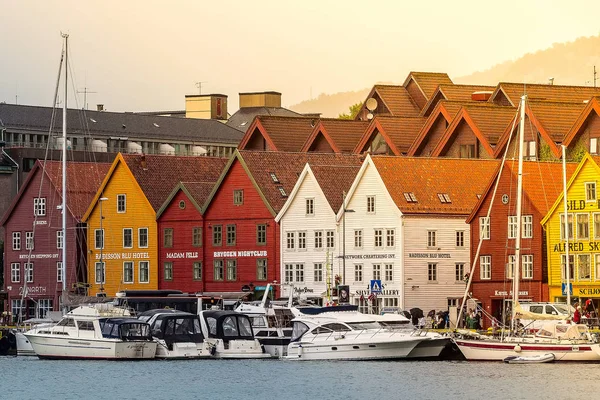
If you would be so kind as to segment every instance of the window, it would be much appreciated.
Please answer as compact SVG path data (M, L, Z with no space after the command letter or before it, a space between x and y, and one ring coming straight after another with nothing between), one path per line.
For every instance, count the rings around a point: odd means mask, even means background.
M227 262L227 280L230 281L236 281L237 279L237 260L235 259L228 259Z
M595 213L593 214L594 232L594 239L600 239L600 213Z
M294 250L295 246L295 232L287 232L286 235L286 248L289 250Z
M591 278L591 274L590 255L588 254L577 254L578 280L588 280Z
M278 187L278 189L282 197L287 197L287 194L284 188L282 187Z
M124 194L120 194L118 195L117 196L117 213L125 213L126 211L126 195Z
M508 216L508 238L511 239L515 239L517 236L517 227L518 229L517 220L517 216Z
M296 271L295 269L296 275L296 282L304 282L304 264L296 264Z
M231 225L227 225L226 230L227 228L227 246L232 246L236 245L236 225L230 224Z
M51 299L42 299L38 300L38 307L37 305L38 312L38 316L41 318L45 318L48 312L53 310L53 300Z
M301 250L306 250L306 232L298 232L298 249Z
M437 280L437 263L428 263L428 281L431 282L436 282Z
M233 193L233 201L234 205L242 205L243 203L244 198L243 194L243 190L239 189L240 190L234 190Z
M134 283L134 263L131 261L127 261L123 263L123 282L126 283Z
M575 262L574 261L575 259L573 254L569 254L569 268L568 272L569 274L569 279L570 281L574 280L575 276L574 275L574 266ZM566 281L567 277L566 260L566 255L562 253L561 258L561 279Z
M465 275L464 263L455 263L455 281L458 282L462 282Z
M202 245L202 228L200 227L193 227L192 230L192 246L195 247L201 247Z
M293 282L293 264L285 264L285 281L286 283L290 283Z
M367 196L367 213L375 213L375 196Z
M586 213L578 213L577 215L576 213L577 225L577 239L582 239L587 240L589 237L589 215Z
M531 215L524 215L526 216L522 216L522 238L532 238L533 236L533 216Z
M522 255L522 275L523 279L533 279L533 255Z
M57 232L56 230L56 241L57 249L62 249L64 244L63 237L63 232L62 230L58 230Z
M383 247L383 230L381 229L375 229L374 232L374 246L375 248L379 248Z
M34 248L34 234L31 230L31 232L26 232L26 250L33 250Z
M274 172L270 172L270 176L272 180L274 183L278 183L280 182L278 178Z
M393 264L385 264L385 281L393 281Z
M513 279L514 277L515 266L516 262L516 258L514 254L512 255L508 255L508 261L506 265L506 270L505 274L507 279Z
M105 282L105 262L96 262L95 265L95 283L98 284L104 284Z
M138 247L143 248L147 248L148 246L148 228L138 228Z
M480 279L485 280L487 280L491 279L491 256L487 255L483 256L480 256Z
M214 281L223 281L224 279L224 275L223 260L219 259L218 260L214 260Z
M374 264L373 267L373 279L376 280L381 280L381 264Z
M403 194L405 199L407 202L408 203L416 203L417 201L415 194L412 192L404 192Z
M591 139L590 137L590 154L594 154L594 155L598 154L598 138L596 138L592 137Z
M220 225L214 225L213 228L213 246L221 246L222 244L222 226Z
M165 262L164 265L164 280L169 281L171 281L173 278L173 263L171 262Z
M480 217L480 239L487 240L491 239L490 238L490 217Z
M133 229L131 228L124 228L123 231L123 248L132 248L133 246Z
M257 244L260 245L265 245L266 243L266 225L264 224L258 224L257 227L256 233L257 237Z
M139 264L139 282L142 283L149 283L149 262L147 261L140 261Z
M567 222L568 230L568 237L569 239L573 239L573 214L568 214ZM565 221L564 214L560 214L560 230L561 240L565 240Z
M333 230L330 230L326 231L326 245L328 249L331 249L335 247L334 232Z
M537 143L534 141L524 142L525 146L525 150L524 159L533 161L537 160Z
M476 148L475 144L461 144L460 147L460 158L477 158L476 152Z
M15 250L20 250L21 248L21 232L13 232L12 235L12 249Z
M20 281L20 264L18 263L11 263L11 282L14 283L19 283Z
M96 229L95 232L95 249L103 249L104 247L104 229Z
M600 254L595 254L595 268L594 279L598 281L599 279L600 281Z
M437 240L436 239L436 231L427 231L427 247L436 247Z
M456 231L456 247L459 248L463 248L465 244L464 245L464 240L465 234L464 236L464 231Z
M313 216L314 214L314 199L312 198L307 198L306 201L306 215L309 216Z
M266 281L267 279L267 259L257 259L257 280Z
M193 280L199 281L197 280L202 280L202 263L200 262L193 262L192 266L193 268Z
M323 264L321 263L315 263L314 266L314 282L323 282Z
M596 200L596 183L594 182L586 182L585 185L586 201L591 202L597 201Z
M167 248L172 248L173 246L173 229L171 228L165 228L163 231L163 239L164 247Z
M451 203L451 200L449 194L445 193L438 193L437 195L440 202L444 204Z
M387 229L386 232L386 247L390 248L395 247L395 229Z
M15 299L11 300L11 311L15 319L15 321L17 316L22 314L23 309L21 299Z
M57 270L57 282L62 282L63 280L63 263L60 261L59 260L56 264Z
M354 280L356 282L362 282L363 280L363 265L361 264L355 264L354 267L355 272L354 270L355 275Z
M361 249L363 246L363 231L361 230L354 230L354 248L359 249Z
M46 214L46 198L34 198L34 216L45 216Z
M323 247L323 231L315 231L315 249L322 249Z

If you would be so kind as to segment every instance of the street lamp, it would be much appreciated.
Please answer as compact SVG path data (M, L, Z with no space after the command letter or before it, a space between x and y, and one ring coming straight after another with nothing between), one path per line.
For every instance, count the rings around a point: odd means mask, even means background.
M344 286L345 284L346 261L345 255L346 251L345 252L346 242L345 237L346 229L345 214L347 213L351 213L356 212L352 209L347 209L346 206L346 192L343 192L343 212L342 216L343 220L343 238L342 259L343 269L342 282Z
M105 281L105 269L103 261L103 250L105 242L105 237L103 229L103 225L102 204L103 202L109 199L105 197L101 197L99 200L100 223L100 228L102 241L100 248L100 265L102 273L101 274L100 286L99 291L101 292L105 291L103 285Z

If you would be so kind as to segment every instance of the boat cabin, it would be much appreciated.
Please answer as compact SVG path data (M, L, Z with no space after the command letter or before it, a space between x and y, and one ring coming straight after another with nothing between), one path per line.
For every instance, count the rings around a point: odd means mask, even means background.
M205 334L210 338L222 339L225 343L232 340L254 340L254 336L250 318L246 315L231 311L203 311L202 315L206 328Z
M170 309L156 309L144 312L138 316L139 320L147 322L150 326L150 330L153 337L164 340L169 350L172 350L173 343L189 342L200 343L204 340L198 316L194 314Z
M141 340L152 340L149 324L133 318L103 318L98 321L102 333L102 337L107 338L119 339L124 341ZM88 322L93 330L92 321L78 321L78 325L79 329L83 329L79 324Z

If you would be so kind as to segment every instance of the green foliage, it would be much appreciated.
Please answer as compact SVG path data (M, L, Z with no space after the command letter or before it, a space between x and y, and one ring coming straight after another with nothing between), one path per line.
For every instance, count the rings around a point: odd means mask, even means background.
M570 157L566 159L570 159L575 162L580 162L583 158L587 152L587 150L583 142L580 140L577 144L571 151Z
M540 161L556 161L556 159L553 154L551 150L549 145L544 142L540 143L539 156Z
M349 114L345 113L343 114L339 114L338 118L341 119L353 120L356 116L362 107L362 103L359 102L349 107Z

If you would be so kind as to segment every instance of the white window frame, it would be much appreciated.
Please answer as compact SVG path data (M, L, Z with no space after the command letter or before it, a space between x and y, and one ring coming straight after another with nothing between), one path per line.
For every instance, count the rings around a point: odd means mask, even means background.
M510 239L516 239L517 235L518 225L518 217L514 215L509 215L508 218L508 223L507 238Z
M363 264L354 264L354 282L363 282Z
M324 248L323 243L323 231L321 230L316 230L315 232L314 230L314 235L315 239L314 243L315 247L314 246L315 250L321 250Z
M302 263L296 263L295 266L295 275L294 273L295 282L302 283L305 281L304 270L304 264Z
M145 284L150 283L150 262L146 260L144 260L138 262L138 281L139 283L143 283ZM142 275L142 269L146 270L146 280L142 280L143 276ZM145 269L144 267L143 269L142 265L146 265Z
M585 190L586 202L596 202L597 200L597 186L596 182L585 182ZM593 197L590 196L591 193Z
M460 231L456 231L455 240L456 238L455 245L456 243L456 248L464 248L465 246L465 232L461 230Z
M354 248L357 249L362 249L363 247L363 230L361 229L358 229L354 230Z
M516 258L515 254L509 254L508 257L505 270L505 275L506 279L514 279L514 274L516 263Z
M287 231L286 234L286 251L295 251L295 231Z
M438 263L434 262L429 262L427 265L428 283L437 283L438 281Z
M134 261L124 261L123 264L123 283L128 284L133 284L135 279L134 268L135 270ZM130 268L131 275L130 279L127 279L127 275L126 271Z
M95 229L94 232L94 239L95 249L104 249L104 229ZM101 234L100 235L100 236L97 235Z
M374 231L374 248L378 249L383 248L383 229L381 228L375 228Z
M323 282L323 263L315 263L313 264L314 282Z
M373 278L371 279L376 280L381 280L382 272L381 264L373 264L372 266Z
M590 225L589 222L589 214L587 213L576 213L575 216L575 221L577 226L576 233L577 240L589 240L590 235L589 232ZM580 229L580 218L584 219L585 216L586 220L581 224L586 226L586 229ZM585 236L582 235L582 233L585 233Z
M386 282L390 282L393 281L394 273L393 274L394 266L395 265L387 263L389 264L384 264L384 277Z
M491 280L491 255L481 255L480 258L479 264L480 268L480 279L483 280Z
M305 210L306 214L304 215L309 216L313 216L315 215L314 202L314 198L306 198L305 201L306 208Z
M163 279L166 281L172 281L173 279L173 262L171 261L167 261L163 263Z
M127 205L126 194L118 194L117 197L117 203L116 201L117 207L117 213L126 213ZM122 204L122 209L121 207Z
M45 216L46 214L46 198L41 197L39 198L34 198L34 216Z
M58 261L56 262L57 272L57 282L63 282L63 270L62 265L63 265L62 261Z
M575 254L569 254L570 274L569 280L571 281L571 282L575 280ZM566 280L566 254L561 254L561 278L562 280Z
M369 195L368 197L367 195L366 206L367 214L375 214L376 212L376 197L373 195Z
M56 243L57 249L62 249L64 245L63 234L62 228L61 230L56 230Z
M522 273L521 275L523 279L533 279L534 268L533 261L533 255L531 254L526 254L522 255Z
M298 231L298 251L306 251L307 249L307 232L305 231Z
M133 235L133 228L123 228L122 241L123 248L133 248L133 244L134 240ZM126 235L126 231L129 231L131 236L130 237L130 246L126 246L126 242L125 239Z
M326 247L328 249L334 249L335 247L335 231L333 230L327 230L325 231Z
M588 253L584 254L577 254L577 280L582 281L587 281L591 280L591 255ZM580 261L582 257L587 257L588 263L589 276L587 277L582 277L581 274L580 265Z
M598 153L598 138L596 137L591 137L590 140L590 154L595 155L599 154Z
M11 263L11 283L20 283L21 281L21 276L20 263Z
M284 265L284 282L287 283L292 283L294 279L294 264L288 263Z
M395 248L396 246L395 233L395 228L389 228L391 229L386 229L386 248Z
M427 247L430 248L437 247L437 231L435 230L428 230L427 233Z
M596 240L600 239L600 213L593 213L593 219L592 217L593 223L594 239Z
M18 251L21 250L21 232L12 232L12 248L14 251Z
M34 250L34 232L32 231L27 231L25 234L25 249L28 250Z
M522 218L522 238L524 238L528 239L533 237L533 215L523 215Z
M230 282L234 282L238 280L237 261L237 259L227 259L226 262L226 281Z
M569 240L573 240L574 230L574 214L572 213L568 213L567 216L567 222L570 218L571 221L568 224L569 230L568 235L569 233ZM562 214L559 214L560 228L560 237L561 241L565 241L564 222L564 213L560 213Z
M221 282L225 280L225 264L223 259L214 259L213 262L213 280L216 281Z
M142 228L138 228L138 247L141 248L148 248L149 246L149 228L147 227L140 227ZM145 247L144 244L143 246L141 240L144 235L142 235L142 231L145 231L145 237L146 243Z
M600 280L600 253L596 253L594 256L594 275L593 279L597 281Z
M491 233L490 220L491 217L481 217L479 218L480 238L482 240L490 240Z
M460 283L458 282L462 283L465 275L465 263L463 262L456 262L455 265L455 282Z
M106 277L105 270L106 266L104 261L100 262L101 261L96 261L95 264L95 284L101 284L99 285L105 284L105 275Z
M192 264L192 279L195 281L201 281L202 279L202 262L200 261L194 261ZM257 260L258 261L262 259Z

